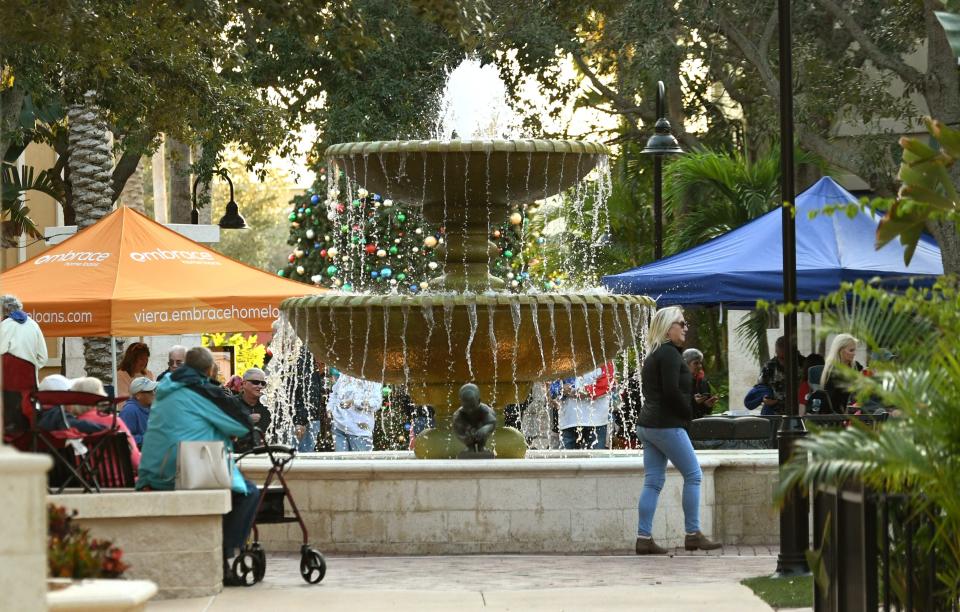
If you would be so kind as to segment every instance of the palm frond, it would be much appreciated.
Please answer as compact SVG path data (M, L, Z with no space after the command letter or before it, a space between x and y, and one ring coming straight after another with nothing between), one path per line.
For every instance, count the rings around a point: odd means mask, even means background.
M767 322L768 318L767 311L763 309L755 309L742 319L735 329L738 339L751 355L755 356L757 363L762 365L769 357L767 342Z

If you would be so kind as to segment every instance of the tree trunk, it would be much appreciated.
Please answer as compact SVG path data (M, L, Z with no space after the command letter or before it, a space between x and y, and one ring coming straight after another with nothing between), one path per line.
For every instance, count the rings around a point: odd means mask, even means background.
M941 10L940 3L933 0L925 0L925 21L928 34L927 49L928 74L924 84L924 97L932 117L955 127L960 120L960 72L957 68L957 59L950 46L943 28L934 15L934 10ZM945 274L960 274L960 236L957 224L953 222L928 222L928 229L937 239L941 254ZM960 185L960 165L954 164L948 171L954 185Z
M70 156L69 161L69 175L71 186L71 206L75 212L77 227L81 230L95 223L112 211L112 178L113 162L109 131L98 110L92 103L93 97L88 93L86 105L72 105L68 111ZM88 376L93 376L105 381L112 380L110 339L105 337L84 338L85 370Z
M211 186L209 182L205 183L201 182L197 187L196 191L198 204L206 199L208 203L198 208L199 224L212 224L213 203L208 197L210 192ZM193 160L200 160L202 153L202 148L196 145L192 150Z
M169 164L170 186L169 200L170 206L170 222L189 224L191 220L192 201L191 197L190 160L190 149L188 145L174 139L170 138L166 141Z
M23 104L25 97L25 89L16 84L0 92L0 160L5 160L8 149L13 141L10 137L15 131Z
M121 204L141 213L145 213L144 202L144 190L142 160L137 163L136 168L127 180L125 184L120 198Z

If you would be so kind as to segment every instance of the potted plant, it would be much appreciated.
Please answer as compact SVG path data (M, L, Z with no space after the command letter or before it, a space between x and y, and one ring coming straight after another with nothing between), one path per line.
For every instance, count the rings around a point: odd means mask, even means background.
M48 504L48 569L51 579L62 579L77 580L91 578L120 578L128 567L122 560L122 551L107 540L99 540L91 537L88 530L77 525L73 520L77 513L60 506Z

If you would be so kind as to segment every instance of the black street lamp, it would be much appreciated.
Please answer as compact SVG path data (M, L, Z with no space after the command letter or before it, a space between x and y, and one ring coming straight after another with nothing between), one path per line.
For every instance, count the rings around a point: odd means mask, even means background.
M795 304L797 295L794 202L795 195L793 145L794 141L792 73L791 0L778 0L779 40L780 129L783 265L784 304ZM809 547L809 501L798 490L789 495L780 512L780 549L776 572L784 576L809 572L805 554ZM797 323L795 310L784 315L785 357L785 406L786 410L778 436L778 455L781 468L793 455L796 441L806 434L803 421L799 414L797 387L798 366L796 356Z
M655 259L660 260L662 256L662 218L663 212L662 189L662 163L664 155L684 153L676 138L672 135L670 123L667 119L664 107L665 87L663 81L658 81L658 86L656 100L656 113L658 118L655 125L655 134L648 139L646 146L640 153L652 155L654 159L654 219Z
M230 198L225 213L221 218L218 224L221 229L249 229L239 211L238 206L234 199L234 186L225 169L214 169L212 173L220 176L225 179L228 183L230 191ZM200 181L199 175L194 182L192 192L192 197L191 224L199 224L199 212L197 206L197 188Z

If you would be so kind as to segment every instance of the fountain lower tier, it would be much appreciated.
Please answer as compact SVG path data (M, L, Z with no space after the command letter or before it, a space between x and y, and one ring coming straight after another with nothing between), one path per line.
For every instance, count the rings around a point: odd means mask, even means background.
M520 432L502 426L502 407L525 400L534 382L547 381L590 372L638 342L653 300L642 296L586 294L496 295L492 294L393 296L355 295L340 294L285 299L281 307L297 334L319 361L355 377L405 385L414 402L435 408L437 428L417 438L417 457L452 458L464 448L450 431L450 416L457 407L459 386L470 381L480 387L482 400L498 409L501 424L487 444L499 457L523 457L526 447Z

